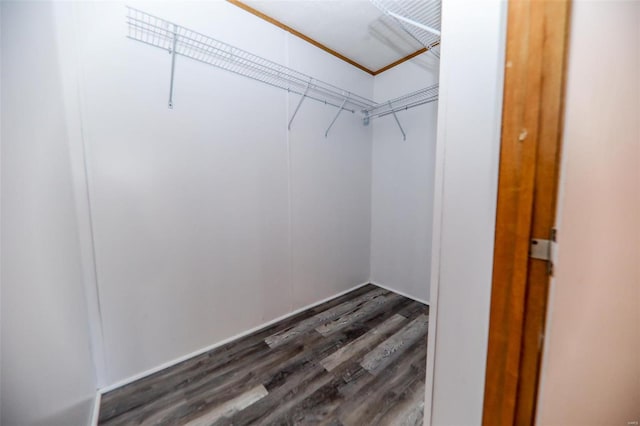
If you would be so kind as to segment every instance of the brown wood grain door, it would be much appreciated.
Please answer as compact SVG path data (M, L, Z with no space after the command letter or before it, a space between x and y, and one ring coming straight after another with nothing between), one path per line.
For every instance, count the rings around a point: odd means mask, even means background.
M534 425L534 420L550 272L547 261L529 258L531 239L549 239L555 220L560 148L561 144L565 70L571 0L510 0L508 7L507 36L502 131L490 323L483 419L485 426Z

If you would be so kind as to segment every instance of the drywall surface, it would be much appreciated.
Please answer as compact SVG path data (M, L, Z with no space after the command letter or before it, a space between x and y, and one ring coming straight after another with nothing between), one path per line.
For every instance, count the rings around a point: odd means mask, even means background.
M293 307L298 308L328 297L355 285L369 281L370 261L369 257L371 217L371 128L364 126L358 115L347 112L342 113L325 139L325 132L336 114L337 108L306 100L297 114L289 136L290 157L291 247ZM292 68L352 91L368 98L372 98L373 80L370 76L293 36L288 36L288 65ZM292 114L299 100L299 96L291 96L285 120Z
M371 281L424 301L429 300L429 292L431 249L437 106L435 102L398 113L397 116L408 137L403 141L402 133L392 115L372 120L373 136L371 258ZM437 82L438 61L428 53L376 76L374 94L377 101L389 100L428 86Z
M176 63L174 109L167 109L170 63L167 52L125 38L125 6L120 3L90 3L76 5L83 126L87 157L106 368L105 384L111 384L232 336L308 304L369 280L369 252L371 159L370 132L351 114L343 113L325 140L324 132L338 109L306 100L288 132L286 127L298 96L179 56ZM373 78L226 2L160 3L131 3L139 8L333 83L371 98Z
M555 274L551 287L537 418L537 425L571 425L636 424L640 419L640 268L640 118L640 3L620 1L602 2L576 1L573 5L570 37L558 224L559 241ZM595 26L608 34L605 41L592 31Z
M3 2L1 6L2 69L1 205L2 300L1 311L1 424L5 426L23 426L39 424L54 426L81 425L89 422L96 386L91 356L87 311L83 289L75 207L64 111L52 3Z
M431 300L435 305L435 323L430 322L427 384L433 378L433 395L427 395L425 418L433 425L478 425L482 423L482 413L489 320L498 171L506 20L506 3L496 0L474 2L450 0L443 2L442 43L436 172Z

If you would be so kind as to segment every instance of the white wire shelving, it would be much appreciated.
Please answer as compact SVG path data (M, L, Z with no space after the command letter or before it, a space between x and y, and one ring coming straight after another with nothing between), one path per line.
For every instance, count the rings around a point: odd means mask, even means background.
M385 14L392 17L403 30L429 50L440 44L441 16L441 0L370 0L372 4Z
M407 110L411 108L433 102L438 100L438 84L433 85L388 101L366 109L363 112L368 119L372 119L382 117L389 115L393 115L395 120L399 127L404 139L406 139L406 135L396 114L398 112Z
M338 108L337 112L325 133L327 135L342 111L362 114L363 122L368 125L370 119L393 114L404 136L405 134L395 112L437 100L437 84L383 103L379 103L256 55L182 26L128 6L126 20L128 32L126 37L166 51L171 54L169 94L169 108L173 108L174 76L177 56L182 56L300 95L300 99L289 121L289 129L303 101L307 98Z
M438 100L438 84L433 85L388 101L366 109L363 112L371 118L376 118L381 117L428 103Z

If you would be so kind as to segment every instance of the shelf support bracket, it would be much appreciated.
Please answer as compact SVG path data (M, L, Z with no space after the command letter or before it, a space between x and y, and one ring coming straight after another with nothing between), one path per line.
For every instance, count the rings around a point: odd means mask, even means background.
M173 30L172 35L173 33L172 47L170 52L171 56L171 65L170 80L169 97L168 108L173 110L173 97L174 85L175 63L176 56L177 34L175 25L173 25Z
M309 82L305 90L296 107L292 115L288 124L288 130L291 130L291 126L294 119L304 100L305 99L311 84L311 82Z
M330 124L325 133L325 138L327 138L330 130L338 118L340 114L343 110L345 105L348 100L348 97L345 97L345 98L339 109L337 113Z
M364 116L363 121L364 126L368 126L370 123L370 115L368 111L366 110L363 111Z
M398 118L396 114L396 112L393 108L391 102L388 103L390 109L397 124L403 136L403 140L406 141L406 135Z

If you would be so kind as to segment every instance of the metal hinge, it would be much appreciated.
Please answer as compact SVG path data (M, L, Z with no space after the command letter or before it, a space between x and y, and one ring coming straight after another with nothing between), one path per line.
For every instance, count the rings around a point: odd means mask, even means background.
M529 256L534 259L543 260L547 262L547 272L551 277L553 274L553 263L555 250L556 236L556 229L551 229L549 239L533 239L531 240Z

